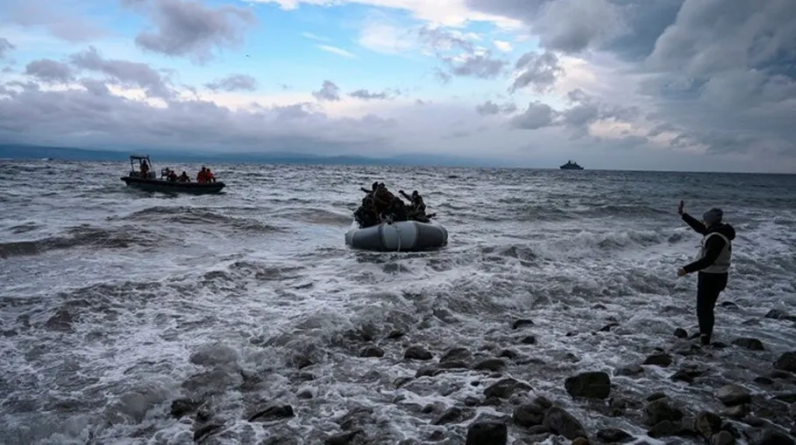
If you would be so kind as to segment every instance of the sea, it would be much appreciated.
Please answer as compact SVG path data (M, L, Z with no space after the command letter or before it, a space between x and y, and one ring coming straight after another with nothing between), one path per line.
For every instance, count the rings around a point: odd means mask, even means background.
M570 412L593 438L599 429L620 428L640 443L701 443L693 438L652 438L638 414L641 408L617 416L604 412L605 401L580 400L566 394L564 379L581 372L606 371L612 378L612 399L640 400L659 391L682 405L687 413L723 410L714 393L728 382L743 386L764 407L772 390L765 378L778 356L796 346L796 175L309 165L208 165L227 186L221 194L197 196L142 192L124 186L125 163L38 161L2 161L0 173L0 443L10 444L323 444L329 437L357 429L347 444L464 444L469 424L481 418L508 419L508 444L563 443L557 435L533 438L510 420L518 399L483 404L485 386L510 377L532 387L524 397L545 396ZM421 192L430 214L449 231L449 245L434 251L381 253L351 250L343 242L364 192L375 181L384 182L391 191ZM677 277L677 269L695 258L701 239L676 214L681 199L692 216L718 206L737 231L730 281L717 306L715 339L722 347L698 351L695 341L673 336L678 327L696 333L696 276ZM488 366L454 369L434 375L417 374L452 350L469 363L502 357ZM625 376L615 370L642 362L651 354L682 350L684 343L690 354L675 354L671 366L644 366L642 375ZM783 404L784 415L755 413L787 430L794 428L794 405ZM690 384L670 378L682 366L704 367L702 375ZM734 345L736 338L758 338L765 348L756 351ZM777 390L796 392L796 379L774 381ZM431 360L405 357L411 346L430 352ZM155 165L196 174L201 165ZM456 416L439 420L453 406Z

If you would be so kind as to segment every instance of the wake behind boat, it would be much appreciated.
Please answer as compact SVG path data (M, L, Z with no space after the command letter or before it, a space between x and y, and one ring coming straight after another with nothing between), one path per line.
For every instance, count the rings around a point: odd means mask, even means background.
M149 156L142 156L130 155L131 170L127 176L120 178L126 185L140 190L153 192L203 194L211 194L220 192L226 185L222 182L215 182L214 178L203 181L191 182L185 173L179 177L174 172L169 169L165 169L161 171L161 178L157 177L154 171L151 171L151 161ZM206 171L204 167L199 177Z

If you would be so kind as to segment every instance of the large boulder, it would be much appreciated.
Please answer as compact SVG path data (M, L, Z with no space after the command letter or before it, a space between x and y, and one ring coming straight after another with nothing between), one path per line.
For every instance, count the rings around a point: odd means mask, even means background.
M573 397L580 398L605 399L610 395L611 389L611 381L609 375L604 372L586 372L570 377L565 380L565 390Z

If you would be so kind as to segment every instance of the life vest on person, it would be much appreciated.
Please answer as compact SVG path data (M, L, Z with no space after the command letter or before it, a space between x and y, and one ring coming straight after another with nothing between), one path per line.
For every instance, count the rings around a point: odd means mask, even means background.
M707 252L707 242L710 237L715 236L721 237L725 242L725 243L719 255L714 262L715 263L700 271L707 273L727 273L731 264L731 259L732 245L728 237L718 232L711 232L703 237L696 259L704 258Z

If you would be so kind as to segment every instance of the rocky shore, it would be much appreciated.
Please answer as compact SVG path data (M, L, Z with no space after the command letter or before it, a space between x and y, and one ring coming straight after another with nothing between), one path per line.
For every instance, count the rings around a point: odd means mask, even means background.
M219 414L237 405L241 420L262 426L269 433L262 445L318 444L335 445L391 444L443 444L488 445L550 443L579 445L605 443L641 444L794 445L796 434L796 350L772 352L757 338L737 338L703 348L682 328L675 329L662 347L650 349L644 359L610 369L593 369L586 360L568 351L547 351L545 355L558 360L541 360L533 352L542 348L538 336L540 328L532 319L516 319L493 331L483 344L435 349L436 342L419 343L411 333L394 327L366 326L347 332L333 351L318 355L317 347L293 352L288 369L278 367L253 374L233 366L235 351L216 345L212 352L196 351L190 360L209 369L183 384L186 397L171 401L171 415L192 428L194 441L202 443L253 443L254 430L229 429L230 419ZM352 393L342 411L324 402L330 396L325 389L340 355L356 358L360 366L352 383L382 401L386 409L358 402L358 393ZM602 328L588 332L567 333L569 337L610 336L621 324L610 320ZM764 317L781 323L781 330L794 329L794 318L780 311L771 311ZM219 406L219 395L234 387L243 395L242 399ZM313 430L299 429L294 421L299 417L312 417Z

